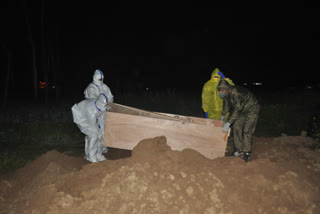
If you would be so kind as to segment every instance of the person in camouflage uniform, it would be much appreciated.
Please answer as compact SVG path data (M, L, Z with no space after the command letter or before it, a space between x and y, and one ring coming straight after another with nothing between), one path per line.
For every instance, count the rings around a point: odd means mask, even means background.
M257 122L260 106L257 99L254 94L247 89L240 86L232 86L226 81L222 79L218 85L219 96L224 99L223 105L222 116L223 118L229 111L230 113L229 117L224 124L223 128L223 132L227 132L232 124L232 129L234 137L234 141L235 151L233 152L233 156L238 156L244 153L243 159L247 162L250 158L253 133L254 133Z

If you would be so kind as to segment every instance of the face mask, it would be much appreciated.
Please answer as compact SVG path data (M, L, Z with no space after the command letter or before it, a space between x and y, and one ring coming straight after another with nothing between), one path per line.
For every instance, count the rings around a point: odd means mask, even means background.
M214 75L213 82L219 82L220 80L220 78L215 76Z
M103 79L102 81L98 80L94 82L99 86L102 86L103 84Z
M221 97L222 99L226 97L227 94L222 92L219 92L220 99Z

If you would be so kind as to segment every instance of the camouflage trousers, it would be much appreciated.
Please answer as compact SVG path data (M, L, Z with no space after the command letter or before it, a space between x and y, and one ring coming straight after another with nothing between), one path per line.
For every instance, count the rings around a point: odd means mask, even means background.
M258 105L256 108L249 112L242 114L233 124L232 128L234 140L234 145L237 150L241 150L244 152L251 152L252 140L253 136L256 126L260 109Z

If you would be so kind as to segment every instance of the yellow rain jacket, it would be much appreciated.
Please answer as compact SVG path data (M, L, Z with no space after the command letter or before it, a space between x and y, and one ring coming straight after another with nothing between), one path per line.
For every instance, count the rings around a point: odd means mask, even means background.
M219 82L221 78L218 74L219 70L218 68L215 68L211 75L211 79L204 84L202 91L202 108L204 112L208 112L208 118L216 120L218 120L221 118L221 114L223 106L223 99L219 97L219 93L217 87ZM224 79L231 85L235 85L234 84L231 79L227 78Z

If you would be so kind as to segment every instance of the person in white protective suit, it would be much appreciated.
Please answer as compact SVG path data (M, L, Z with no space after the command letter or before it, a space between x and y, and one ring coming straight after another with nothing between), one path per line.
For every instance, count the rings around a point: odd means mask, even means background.
M97 99L98 95L102 93L106 95L110 104L110 102L113 102L113 98L114 98L109 87L103 82L104 78L104 76L101 70L97 69L98 70L95 70L93 77L93 82L90 83L87 87L84 92L84 95L86 99Z
M99 94L103 93L107 98L109 103L112 103L114 99L113 95L111 92L110 88L103 82L104 78L104 76L103 72L99 69L95 70L95 71L93 75L93 82L90 83L87 87L84 92L84 95L86 99L97 99L99 95ZM107 147L103 147L103 153L107 153L108 149ZM109 105L107 108L107 111L111 110L110 109Z
M103 161L107 159L102 154L104 150L103 144L103 140L105 125L105 119L107 107L109 103L108 99L106 95L101 93L97 99L86 99L77 104L73 105L72 109L73 119L83 134L84 133L86 135L85 140L85 157L88 161L93 162Z

